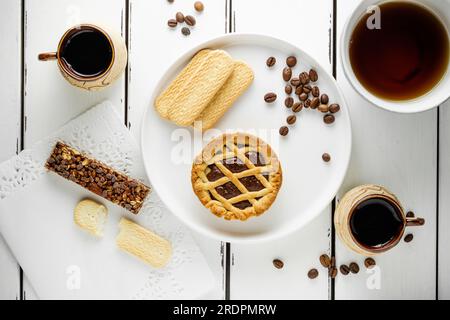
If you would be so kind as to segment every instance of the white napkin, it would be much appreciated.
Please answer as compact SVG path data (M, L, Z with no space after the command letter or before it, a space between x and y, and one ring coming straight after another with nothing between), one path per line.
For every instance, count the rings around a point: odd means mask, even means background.
M127 128L123 125L110 101L94 107L68 123L56 133L0 165L0 231L27 275L40 298L49 299L178 299L196 298L208 292L214 286L214 279L204 259L189 233L165 207L153 190L140 213L136 216L75 184L45 170L44 164L58 139L131 176L147 183L139 150ZM169 264L161 269L155 269L117 248L114 242L119 230L118 222L122 216L126 216L170 241L173 247L173 255ZM91 198L108 206L109 214L103 239L96 239L73 224L73 209L82 198Z

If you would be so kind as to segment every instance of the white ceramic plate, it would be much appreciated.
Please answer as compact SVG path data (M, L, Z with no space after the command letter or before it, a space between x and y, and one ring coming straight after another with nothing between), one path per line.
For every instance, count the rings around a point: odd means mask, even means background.
M286 42L268 36L249 34L232 34L219 37L202 44L182 55L167 71L154 90L151 104L144 115L141 140L145 168L155 190L172 212L193 229L208 236L230 242L245 242L266 240L285 235L300 228L322 212L334 197L344 178L351 154L351 129L348 111L344 99L333 78L310 56L300 49ZM204 208L192 190L191 181L191 172L192 160L206 143L224 131L243 131L255 134L270 144L277 153L282 165L283 175L283 184L276 200L268 211L258 217L251 218L244 222L238 221L228 221L216 217ZM190 128L181 128L159 117L153 106L154 100L187 63L197 51L204 48L225 49L233 58L243 60L250 65L255 74L255 80L249 89L224 116L216 126L220 131L212 132L202 140L199 133ZM324 124L321 113L316 110L304 110L297 114L298 118L297 123L292 127L288 136L282 138L278 133L279 127L285 124L286 117L293 112L284 106L284 82L281 76L282 70L285 66L285 58L290 55L295 55L299 61L293 72L297 74L312 67L319 73L318 87L329 95L330 101L340 103L341 111L336 114L336 122L331 125ZM276 103L268 104L264 102L263 95L271 90L279 95ZM274 56L278 59L276 65L269 69L265 63L268 56ZM327 151L333 159L328 163L324 163L320 157ZM191 147L180 148L183 142ZM180 150L183 150L184 159L180 159Z

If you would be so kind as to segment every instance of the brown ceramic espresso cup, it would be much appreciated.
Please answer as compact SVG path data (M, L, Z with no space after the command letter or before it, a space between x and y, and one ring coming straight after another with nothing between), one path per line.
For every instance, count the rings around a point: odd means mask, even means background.
M59 68L64 78L71 84L82 89L93 90L98 90L107 86L116 80L124 72L127 62L127 51L125 43L121 36L112 30L92 24L81 24L71 28L64 33L59 42L56 52L43 53L39 54L38 59L42 61L56 60Z
M386 251L396 246L402 238L407 227L420 226L424 225L425 220L421 218L410 217L406 217L404 210L397 197L385 188L377 185L362 185L353 189L346 193L337 206L334 218L335 229L339 237L349 249L366 256L372 256Z

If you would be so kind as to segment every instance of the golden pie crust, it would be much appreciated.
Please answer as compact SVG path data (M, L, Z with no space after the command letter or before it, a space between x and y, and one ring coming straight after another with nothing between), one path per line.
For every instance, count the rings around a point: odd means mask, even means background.
M282 171L278 158L269 145L259 138L245 133L235 133L231 134L224 134L210 142L195 159L192 168L191 179L194 192L205 207L209 209L212 213L227 220L246 220L250 217L260 215L268 209L275 200L282 183Z

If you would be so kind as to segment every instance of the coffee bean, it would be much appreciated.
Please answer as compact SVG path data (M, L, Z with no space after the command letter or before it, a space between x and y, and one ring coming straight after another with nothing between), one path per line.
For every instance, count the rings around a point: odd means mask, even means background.
M306 101L305 99L304 106L307 108L311 108L311 101L312 100L308 99Z
M303 92L308 94L312 91L312 87L309 85L304 85L303 88Z
M304 93L302 93L301 95L300 93L299 99L302 101L306 101L308 97L308 94Z
M266 64L269 68L270 67L274 66L276 62L276 58L272 56L270 57L266 60Z
M307 276L308 274L308 278L313 279L317 278L317 277L319 274L318 270L314 268L310 270L309 269Z
M286 126L282 126L281 128L280 126L279 133L282 136L286 136L289 132L289 128Z
M286 107L289 108L291 108L292 107L294 103L294 99L292 97L288 97L284 100L286 101L284 102Z
M408 211L406 214L406 217L411 218L415 217L415 215L412 211Z
M291 85L286 85L285 88L285 93L289 95L292 93L292 89L293 90Z
M315 85L312 89L312 95L315 97L319 97L320 93L320 89L316 86Z
M327 124L331 124L335 121L335 117L331 114L326 114L325 116L324 114L323 121Z
M331 160L331 156L327 153L323 153L322 158L324 162L329 162Z
M316 82L318 80L318 76L317 72L313 69L310 69L309 73L309 77L312 82Z
M182 34L185 36L189 36L191 32L189 28L187 27L183 27L181 30Z
M318 107L318 110L323 113L327 113L329 112L329 108L328 105L324 104L320 104Z
M311 100L311 107L312 109L316 109L320 104L320 102L319 98L315 97Z
M357 274L359 271L360 270L358 264L354 262L351 262L349 266L350 270L353 274Z
M278 269L282 269L284 266L283 260L282 262L280 259L274 259L273 262L274 267Z
M170 3L173 3L175 1L173 0L166 0Z
M346 275L348 275L350 272L350 268L346 265L341 265L339 269L341 273L341 274Z
M300 84L300 79L296 77L295 77L291 79L290 82L292 86L298 87Z
M413 234L408 234L404 237L404 241L407 243L411 242L413 239Z
M330 257L326 254L322 254L319 259L322 266L326 268L330 267L331 263L331 261Z
M198 12L202 12L204 9L204 4L200 1L196 1L194 4L194 9Z
M330 267L328 271L328 274L330 278L334 279L337 275L337 268L335 267Z
M174 28L176 27L178 23L177 23L176 19L169 19L167 23L169 27Z
M323 94L320 96L320 100L322 104L328 104L329 100L329 98L327 94Z
M196 20L193 16L189 15L188 14L185 18L185 20L186 24L190 26L194 26L196 24Z
M183 14L184 13L178 12L176 14L176 19L178 23L183 23L185 19L185 18Z
M369 269L374 267L376 264L375 260L374 259L369 257L370 258L366 258L364 262L365 267Z
M292 75L292 69L288 67L285 67L283 70L282 74L284 81L289 81L291 79Z
M286 64L287 66L292 68L293 67L297 64L297 60L296 57L292 56L289 56L286 60Z
M270 92L266 94L265 94L264 98L265 102L269 103L273 103L277 98L277 95L275 93L271 92Z
M300 85L295 89L295 94L298 95L302 94L303 92L303 87L304 86Z
M331 104L329 107L330 114L331 113L336 113L340 111L340 107L339 104Z
M311 81L310 80L309 76L307 72L301 72L299 76L300 80L303 85L307 84Z
M303 104L301 102L297 102L293 104L292 111L296 113L297 113L301 111L303 107Z
M297 119L295 115L291 115L287 117L287 120L286 120L289 125L293 125L296 121L296 119Z

